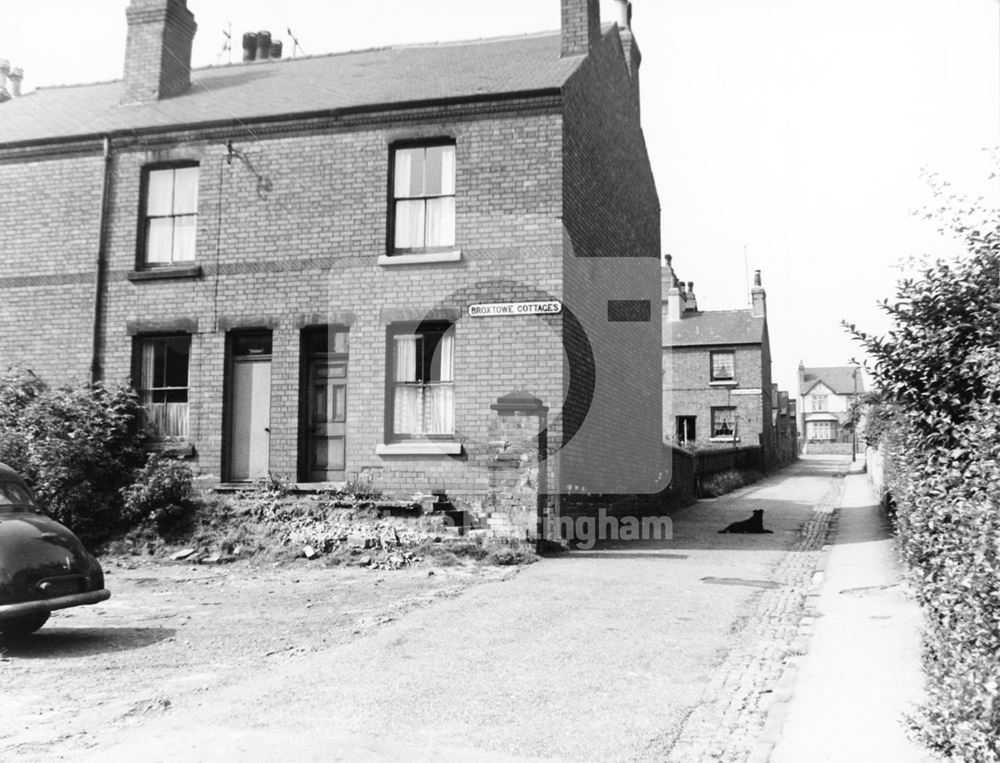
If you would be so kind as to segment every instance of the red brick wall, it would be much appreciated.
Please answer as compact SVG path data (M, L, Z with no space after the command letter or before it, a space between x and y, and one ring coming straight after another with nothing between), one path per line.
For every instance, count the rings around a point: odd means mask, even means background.
M328 321L350 326L347 476L371 471L376 489L407 496L441 487L460 505L474 505L487 494L491 402L517 389L532 393L550 407L549 447L561 445L566 377L564 339L589 339L596 359L596 399L577 437L585 447L573 479L580 485L599 456L600 480L627 488L661 466L659 436L636 436L642 425L659 421L659 249L658 204L618 40L610 35L565 90L563 118L557 98L409 112L249 129L122 139L114 143L101 358L104 378L121 381L131 374L133 334L184 324L191 333L189 417L195 469L210 480L223 476L226 331L264 326L273 330L270 471L295 476L298 464L301 330ZM0 207L6 273L0 275L0 360L25 362L50 381L88 374L90 357L90 316L97 249L102 160L99 153L41 162L0 146L0 184L26 203ZM416 320L442 308L457 317L455 357L456 429L466 451L459 457L377 455L385 434L386 330L394 320ZM458 262L381 266L377 258L386 252L390 145L397 140L445 137L456 141ZM151 163L194 159L200 166L196 277L139 281L129 276L136 267L142 168ZM566 315L470 319L468 304L554 298L567 304ZM650 322L608 324L607 299L650 300ZM558 464L552 463L549 479L559 486ZM584 332L566 331L575 315ZM13 278L35 278L28 287Z
M0 207L0 347L0 370L16 362L27 362L36 373L47 379L90 378L92 322L103 161L99 154L26 163L0 163L0 188L4 189L4 200Z
M617 33L610 32L565 86L564 213L566 236L564 267L566 303L580 320L594 356L594 397L586 411L581 396L567 401L572 409L571 424L580 428L562 457L563 487L602 494L656 492L670 479L661 454L660 338L660 251L659 204L632 89ZM649 321L609 322L608 300L649 302Z
M427 111L377 125L319 130L303 135L261 133L233 137L233 143L271 188L265 192L248 165L235 157L230 164L225 139L170 135L160 145L116 147L109 230L103 365L105 379L126 379L132 370L132 332L186 320L197 327L192 338L190 377L190 427L198 471L216 479L222 474L226 329L237 327L273 327L270 470L294 476L298 462L301 328L328 320L350 324L347 474L372 470L376 488L410 494L441 486L452 496L482 498L488 481L488 430L496 414L488 407L500 396L522 388L558 408L563 393L561 317L469 318L468 304L562 297L562 122L553 105L540 104L527 113L497 114L480 108L457 116ZM91 157L57 161L0 164L0 180L30 202L16 218L9 207L3 209L4 246L14 274L59 279L68 271L89 282L69 286L32 288L46 299L21 299L13 287L0 292L5 319L0 334L3 361L23 360L50 381L89 371L91 274L96 255L101 159ZM385 440L386 327L395 319L419 319L441 306L460 317L456 330L455 369L457 434L468 450L464 456L379 456L374 448ZM464 256L461 262L382 267L376 261L386 250L389 145L399 139L443 136L455 139L457 159L457 246ZM201 164L196 258L202 277L134 282L127 277L136 266L142 166L155 162L194 159ZM558 443L558 424L550 437Z
M671 441L676 440L676 416L696 416L696 447L712 447L717 444L710 441L711 407L735 406L738 419L738 437L742 446L759 446L774 436L771 418L770 361L760 345L743 346L693 347L665 348L663 352L664 434ZM710 386L710 351L716 349L733 349L735 353L735 370L737 386ZM761 394L739 394L738 390L756 390Z

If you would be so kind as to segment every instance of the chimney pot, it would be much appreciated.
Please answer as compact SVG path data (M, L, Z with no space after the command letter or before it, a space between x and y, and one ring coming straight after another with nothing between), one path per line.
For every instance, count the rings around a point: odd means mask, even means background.
M256 57L257 45L257 33L248 32L243 35L242 41L243 47L243 62L245 63L254 61Z
M266 60L270 57L271 41L271 36L269 31L264 30L257 33L257 60Z
M271 43L269 54L271 59L278 59L282 58L283 48L283 44L281 40L276 40Z
M761 270L755 270L754 284L751 290L752 316L760 319L766 317L766 290L762 287Z

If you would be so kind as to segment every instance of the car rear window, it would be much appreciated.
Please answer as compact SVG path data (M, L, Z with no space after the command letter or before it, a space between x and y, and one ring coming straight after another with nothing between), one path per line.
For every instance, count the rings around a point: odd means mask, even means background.
M23 505L34 505L29 493L23 486L17 483L0 481L0 506Z

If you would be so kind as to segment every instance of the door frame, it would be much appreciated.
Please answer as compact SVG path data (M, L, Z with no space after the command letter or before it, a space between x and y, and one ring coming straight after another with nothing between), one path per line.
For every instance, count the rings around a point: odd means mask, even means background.
M334 332L343 332L348 334L348 342L350 335L350 325L332 323L307 326L300 331L299 374L299 414L297 466L297 481L310 484L309 453L311 439L309 413L310 377L310 357L317 355L325 355L327 359L342 360L347 364L346 378L348 379L347 406L350 411L350 349L345 353L326 352L321 354L312 349L319 337L326 336L325 345L329 349L330 335ZM347 412L345 410L345 478L348 470L347 466L348 454L346 443L349 436Z
M273 333L272 329L256 328L228 330L225 341L225 359L223 393L222 439L220 473L224 482L233 482L231 461L233 449L233 415L235 376L236 355L234 350L237 339L258 336L267 336L272 345L272 351L258 356L258 362L265 360L269 363L273 360Z

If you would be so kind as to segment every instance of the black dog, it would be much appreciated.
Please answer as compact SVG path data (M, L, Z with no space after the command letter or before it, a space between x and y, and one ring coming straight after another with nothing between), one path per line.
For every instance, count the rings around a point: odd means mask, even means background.
M773 532L763 528L763 509L757 509L752 512L752 516L748 519L732 523L724 529L718 533L769 534Z

